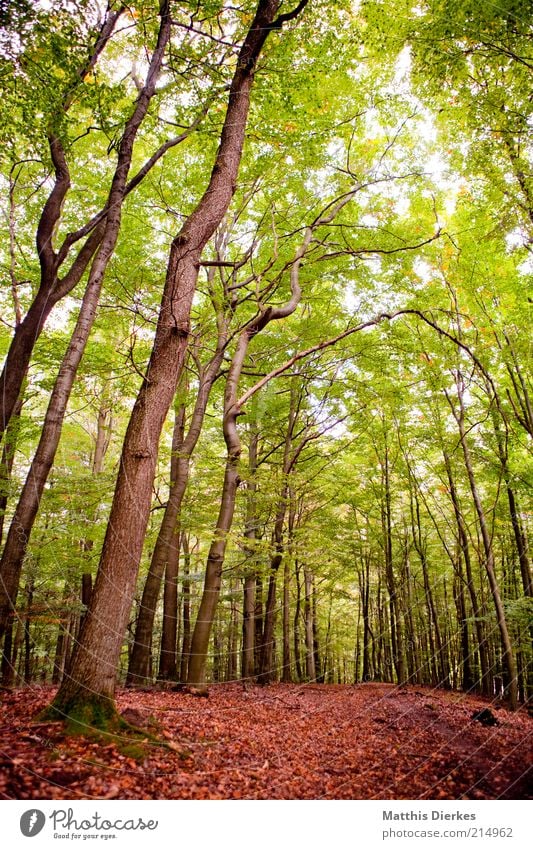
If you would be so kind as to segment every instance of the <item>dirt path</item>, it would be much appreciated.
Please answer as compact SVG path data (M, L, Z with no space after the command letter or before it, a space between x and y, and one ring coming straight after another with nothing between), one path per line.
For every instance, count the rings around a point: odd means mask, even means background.
M367 684L359 686L277 685L245 691L238 685L213 686L208 700L170 691L121 692L118 703L130 721L149 727L169 743L170 749L130 741L106 742L84 737L62 737L58 724L35 725L31 719L51 697L52 689L31 689L4 694L1 707L0 798L313 799L441 799L532 798L533 722L524 709L515 714L494 709L499 725L487 728L470 717L488 704L480 699L428 688L396 688L390 685Z

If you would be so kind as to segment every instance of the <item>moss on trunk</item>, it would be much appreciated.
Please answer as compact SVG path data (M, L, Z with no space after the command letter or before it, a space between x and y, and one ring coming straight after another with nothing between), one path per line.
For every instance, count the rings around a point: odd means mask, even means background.
M44 710L40 717L41 720L60 720L64 722L68 733L89 734L93 731L115 732L130 727L120 716L117 711L113 700L108 697L92 694L74 696L65 700L57 698Z

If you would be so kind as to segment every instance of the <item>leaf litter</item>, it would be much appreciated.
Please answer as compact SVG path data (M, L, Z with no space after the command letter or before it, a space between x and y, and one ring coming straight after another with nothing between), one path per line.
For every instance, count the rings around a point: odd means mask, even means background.
M121 690L117 696L118 707L127 722L141 729L138 737L65 736L61 723L37 723L35 718L51 699L54 689L50 687L20 689L3 693L0 708L0 799L513 799L532 798L533 722L525 707L513 714L480 698L442 690L368 683L360 685L275 685L247 688L234 684L212 686L208 700L170 690ZM497 724L485 725L474 718L490 707L497 717Z

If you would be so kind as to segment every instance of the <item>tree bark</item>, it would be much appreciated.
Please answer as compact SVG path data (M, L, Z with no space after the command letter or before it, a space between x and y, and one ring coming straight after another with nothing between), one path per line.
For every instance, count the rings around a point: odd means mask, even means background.
M167 5L163 4L157 45L152 58L144 87L140 93L133 113L127 122L119 147L117 164L108 199L108 209L100 245L93 261L77 322L59 371L49 402L38 447L33 460L12 521L0 563L0 640L3 635L9 614L15 607L21 569L45 485L55 457L61 434L62 425L75 377L93 325L105 272L115 248L120 228L122 207L135 139L153 96L170 33L170 17ZM41 247L41 259L44 270L55 268L56 258L50 246L49 221L44 226L41 218L38 234L38 243ZM62 166L62 154L56 153Z
M158 678L162 680L174 680L177 676L177 636L178 614L178 594L177 589L179 565L180 534L177 528L173 534L167 553L165 575L162 632Z
M464 382L461 374L457 371L457 392L459 404L459 413L454 406L450 405L458 426L463 455L471 492L478 518L485 557L485 567L488 578L500 633L503 656L503 662L507 675L507 684L509 695L509 706L511 710L516 710L518 693L517 686L517 675L514 654L495 570L494 553L489 529L479 493L473 469L469 447L467 442L464 421L465 412L463 396L464 390Z
M400 608L393 563L392 536L390 475L388 447L385 443L384 456L382 467L383 496L382 511L382 525L385 555L385 571L389 600L390 628L392 655L397 678L399 684L403 683L405 678L404 659L401 631Z
M251 427L250 440L248 452L247 510L244 534L246 540L245 549L246 560L245 567L246 571L244 580L243 595L243 632L241 670L241 677L247 682L254 677L255 667L254 659L255 619L255 604L257 557L255 546L257 533L256 496L256 483L255 478L257 463L258 435L254 421Z
M20 398L34 346L54 305L74 288L81 278L98 246L103 231L101 226L87 229L88 239L80 250L63 279L59 280L59 273L75 240L69 235L57 253L53 248L54 236L61 217L63 204L70 188L70 173L60 139L51 131L48 140L54 171L54 183L42 211L36 232L36 245L40 266L40 284L37 293L24 318L17 317L17 325L0 377L0 439L2 438ZM115 26L125 7L121 6L116 12L108 8L98 35L86 61L77 73L77 82L81 81L94 66L112 36ZM66 115L72 103L77 83L74 84L62 105L62 116ZM50 117L50 124L54 126L59 118L56 114ZM14 240L14 222L10 222L10 237Z
M282 616L283 616L283 639L282 668L281 679L283 683L289 683L293 681L291 660L290 607L290 583L291 573L290 568L292 559L293 539L296 512L294 502L294 494L290 493L290 502L288 522L288 539L287 548L289 556L284 558L283 591Z
M152 557L142 596L126 683L130 685L141 683L150 677L150 656L153 627L162 579L168 560L173 537L178 524L183 498L185 494L189 477L190 461L199 438L210 394L222 362L228 334L228 317L224 316L220 318L217 347L214 355L200 377L200 385L186 438L183 433L185 424L185 410L183 406L176 419L173 437L171 471L171 481L168 500Z
M447 452L443 448L443 454L452 503L457 524L459 545L465 569L466 585L474 618L477 646L479 656L481 689L487 695L491 695L490 676L490 667L488 659L486 639L484 633L482 618L482 610L474 583L466 523L462 513L454 480L450 458Z
M291 298L281 307L261 307L259 311L240 333L226 382L224 401L223 433L227 451L227 458L221 498L221 504L214 536L208 555L203 593L192 639L188 683L201 689L206 687L205 671L209 639L220 592L222 571L228 535L232 525L237 488L240 481L238 471L241 449L241 444L237 426L237 417L242 413L238 400L238 386L250 341L271 322L286 318L296 310L301 298L301 289L299 283L299 270L302 259L312 239L314 227L308 227L301 245L298 249L291 270ZM266 638L268 631L273 628L272 619L275 602L275 573L281 561L281 556L270 576L261 651L259 676L263 675L265 668L265 653L268 649ZM322 223L322 219L317 219L314 226Z
M309 682L315 682L316 678L314 636L312 595L313 591L312 582L312 575L308 568L304 565L304 579L305 595L304 606L306 661L306 677Z
M180 662L180 682L186 682L188 674L188 666L190 654L191 625L190 620L190 582L189 578L190 570L190 551L188 538L186 534L182 534L182 543L184 558L183 580L182 587L183 608L182 617L182 646Z
M234 194L241 156L256 62L273 25L280 0L260 0L254 19L240 51L230 90L227 110L215 163L207 189L195 210L191 213L172 244L160 312L152 351L146 375L134 406L125 437L113 502L91 605L73 660L68 682L64 682L53 703L54 710L68 713L78 705L95 718L115 716L114 697L116 674L124 633L135 588L138 568L149 514L151 492L161 431L184 364L189 332L190 314L202 251L222 219ZM236 469L231 469L229 474L228 487L236 486ZM216 558L212 563L215 574L218 567ZM115 589L122 588L118 599Z
M0 463L0 545L2 541L5 516L8 501L10 482L20 425L20 415L22 407L22 401L20 398L17 403L4 438Z

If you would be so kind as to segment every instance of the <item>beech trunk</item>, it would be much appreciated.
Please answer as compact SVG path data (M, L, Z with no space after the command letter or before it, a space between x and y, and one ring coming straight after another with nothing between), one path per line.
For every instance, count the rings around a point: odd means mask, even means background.
M132 412L125 436L117 481L91 604L78 645L75 650L68 681L64 681L53 703L56 712L68 713L78 707L95 720L101 715L104 720L114 713L114 698L116 675L126 626L135 590L138 568L148 520L160 435L183 368L190 327L190 314L202 251L226 212L235 190L248 114L256 61L275 20L280 0L260 0L254 19L241 49L230 90L228 106L215 163L206 192L172 243L165 284L153 347L146 374Z

